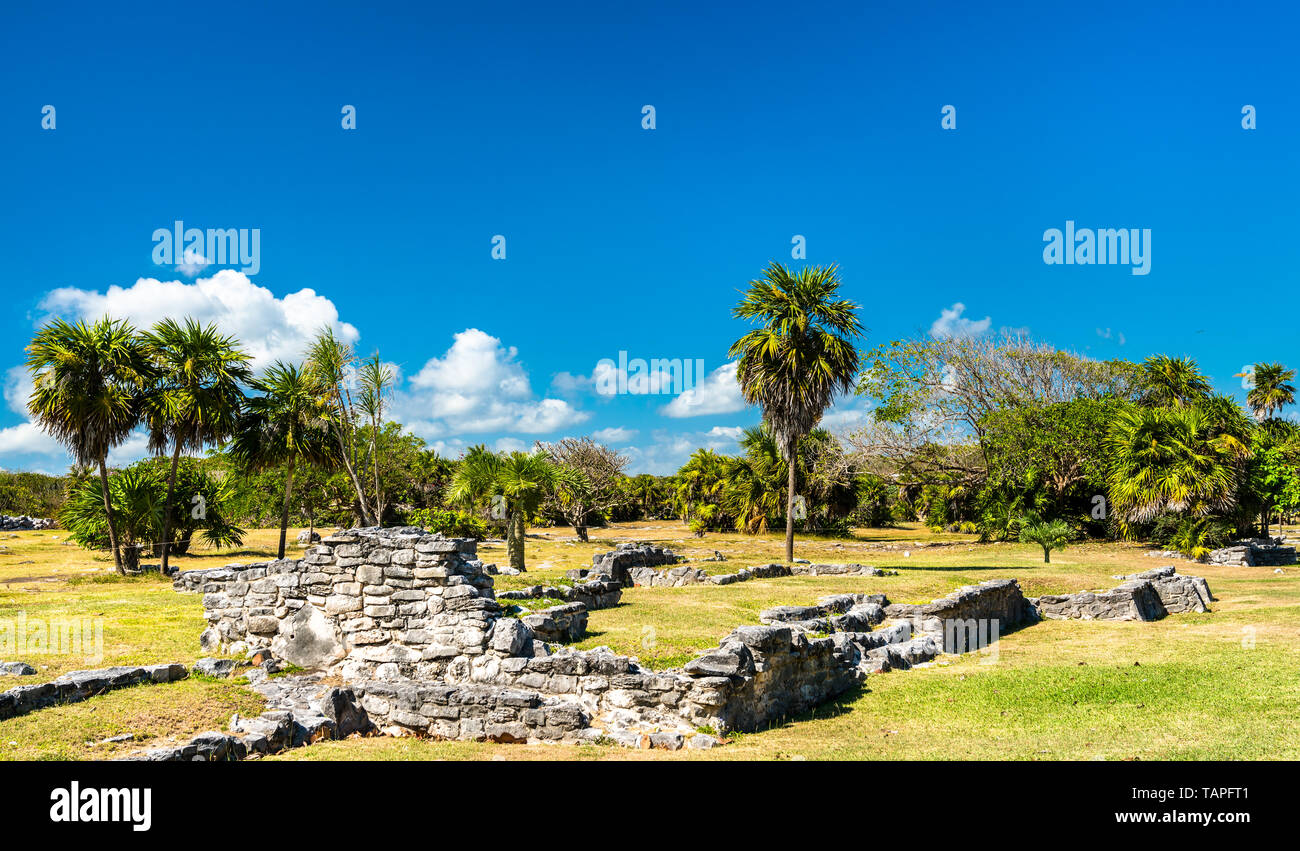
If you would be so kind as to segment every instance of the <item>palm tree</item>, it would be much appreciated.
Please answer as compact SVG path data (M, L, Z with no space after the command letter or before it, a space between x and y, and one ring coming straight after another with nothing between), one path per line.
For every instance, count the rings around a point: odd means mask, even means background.
M161 321L142 337L157 367L159 383L145 400L145 419L150 428L150 449L161 454L171 445L172 455L164 507L161 546L161 572L168 573L172 511L178 465L182 451L200 452L205 445L223 442L233 434L238 414L245 399L239 385L251 379L248 355L239 350L236 339L219 334L214 324L202 326L187 317L183 325L171 319Z
M1247 403L1255 414L1257 420L1263 421L1272 417L1273 413L1286 405L1294 403L1296 388L1290 382L1294 381L1296 374L1295 370L1289 370L1281 363L1256 363L1250 373L1239 373L1238 377L1253 376L1252 386L1247 395Z
M786 561L793 561L797 442L816 426L837 393L850 392L859 369L859 354L853 342L862 332L855 302L836 298L840 284L836 267L806 267L794 274L775 261L766 268L763 278L753 281L739 305L733 311L733 317L761 322L763 327L748 332L731 346L728 357L740 357L736 376L746 402L758 405L789 467L786 513Z
M1050 553L1053 549L1060 550L1065 548L1073 533L1068 523L1059 519L1048 522L1027 519L1022 527L1019 537L1020 543L1035 543L1042 547L1044 555L1044 563L1050 563Z
M88 327L82 320L74 324L57 318L41 328L28 346L27 367L33 376L34 390L28 402L28 412L41 427L67 448L77 465L97 465L109 542L117 572L124 573L112 509L106 462L108 451L125 440L140 422L140 399L154 379L153 368L142 340L127 322L104 317Z
M1112 507L1126 536L1134 523L1146 523L1169 511L1195 518L1228 510L1233 506L1243 473L1243 462L1251 456L1248 441L1249 421L1238 411L1235 418L1227 407L1213 399L1199 405L1168 408L1127 408L1118 412L1104 443L1110 466L1107 477Z
M369 526L377 525L356 471L355 418L349 385L356 367L356 359L351 347L337 338L328 326L321 330L308 349L304 373L326 404L325 417L339 445L339 455L355 491L364 523Z
M337 459L338 451L332 443L330 429L324 417L324 406L316 385L295 365L276 362L263 377L249 382L252 388L263 395L248 398L235 427L230 455L237 463L252 469L268 469L282 466L285 470L285 489L281 516L278 558L284 558L295 467L301 462L328 468Z
M370 450L374 488L374 518L376 525L382 525L385 506L381 486L379 468L379 439L386 399L391 392L395 378L392 367L382 362L377 353L361 364L357 376L359 386L358 407L370 422Z
M726 459L712 450L701 448L692 453L687 462L674 476L674 496L682 521L688 522L697 517L700 505L715 502L721 495L726 483Z
M485 498L498 497L503 501L507 514L507 547L511 568L521 572L526 571L524 546L527 521L549 495L570 495L587 486L586 477L580 473L550 460L545 451L494 453L480 445L468 449L453 476L448 495L450 502L472 504Z
M1157 407L1180 406L1193 403L1209 396L1211 389L1207 379L1192 358L1176 358L1165 355L1153 355L1145 360L1140 367L1142 382L1145 386L1142 398L1143 403Z

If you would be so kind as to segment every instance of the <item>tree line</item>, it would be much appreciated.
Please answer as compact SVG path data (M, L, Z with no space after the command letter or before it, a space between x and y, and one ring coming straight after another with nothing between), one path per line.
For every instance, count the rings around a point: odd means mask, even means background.
M1231 535L1268 531L1274 519L1300 510L1300 429L1280 413L1294 401L1294 371L1276 363L1257 363L1249 372L1248 411L1214 391L1195 361L1159 354L1140 363L1084 358L1020 336L900 340L862 351L859 306L838 296L841 283L835 266L791 270L773 262L747 289L732 316L755 325L730 347L743 397L762 411L761 424L744 431L737 456L700 449L672 476L626 475L627 457L586 437L536 444L531 451L497 452L475 445L457 459L443 458L388 416L395 373L376 353L363 359L326 327L313 339L300 363L276 362L255 376L238 341L191 319L163 320L143 332L109 316L92 323L54 319L38 330L27 351L34 389L27 406L34 420L64 445L75 460L58 516L82 544L110 548L119 572L136 565L146 551L162 558L187 550L195 535L216 546L241 543L244 525L278 525L281 558L291 518L307 526L414 524L455 535L504 535L512 566L523 569L524 529L535 523L569 524L584 541L590 526L621 520L680 518L698 535L730 529L757 535L784 526L786 559L793 559L794 532L845 535L853 527L918 520L938 529L978 533L983 540L1032 540L1048 551L1076 535L1156 539L1194 554ZM871 401L870 422L839 438L818 425L832 401L850 392ZM108 452L142 429L153 457L109 475ZM42 494L49 505L50 487L0 477L0 507Z

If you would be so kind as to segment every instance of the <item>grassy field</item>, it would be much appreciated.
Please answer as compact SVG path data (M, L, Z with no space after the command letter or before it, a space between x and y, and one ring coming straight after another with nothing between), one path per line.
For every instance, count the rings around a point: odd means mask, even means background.
M283 759L891 759L918 758L1031 759L1300 759L1300 570L1187 565L1182 570L1205 576L1220 601L1209 614L1176 615L1152 624L1045 622L1002 637L995 655L973 654L913 670L870 677L858 694L760 733L734 736L728 746L705 752L639 752L616 747L533 746L375 738L320 744L283 755ZM859 531L853 540L799 540L796 555L816 561L861 562L900 571L889 577L793 577L720 586L628 589L619 607L592 613L584 648L604 645L658 668L679 665L770 605L808 603L830 592L885 592L894 602L923 602L985 578L1015 577L1029 595L1113 587L1116 576L1163 564L1137 545L1086 544L1058 552L1046 566L1037 546L975 543L973 537L909 528ZM0 534L0 622L94 618L103 624L103 659L65 654L16 656L39 668L31 683L81 668L196 659L203 622L199 595L178 594L160 577L118 578L106 556L68 545L59 531ZM258 698L235 683L199 680L130 689L0 723L0 758L102 758L223 725L233 712L257 712ZM499 590L557 581L618 541L645 540L669 546L712 573L780 559L780 537L713 534L697 540L679 522L623 524L595 532L591 543L577 543L569 529L532 529L527 542L528 574L496 578ZM277 532L257 529L238 552L200 552L178 561L182 569L261 559L272 555ZM483 544L483 560L505 562L504 545ZM134 733L131 743L104 743L104 739ZM700 563L718 549L728 562ZM0 689L18 682L17 678L0 678Z

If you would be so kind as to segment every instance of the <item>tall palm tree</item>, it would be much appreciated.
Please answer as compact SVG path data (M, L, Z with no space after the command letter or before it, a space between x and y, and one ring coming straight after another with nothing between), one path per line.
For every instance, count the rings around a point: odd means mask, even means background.
M286 479L280 525L278 558L284 559L295 468L300 462L328 468L337 459L338 449L333 445L330 428L324 417L324 406L317 387L296 365L276 362L263 376L250 382L251 387L262 395L249 398L235 426L230 454L237 463L252 469L284 468Z
M376 525L382 525L385 507L380 477L379 441L386 401L393 388L395 377L393 367L383 363L377 352L361 364L357 374L359 390L357 406L363 415L369 420L370 434L370 451L374 490L374 518Z
M1113 508L1125 535L1130 534L1132 524L1147 523L1166 511L1194 518L1231 509L1243 474L1243 463L1250 455L1247 430L1250 422L1238 411L1239 422L1226 416L1222 406L1208 403L1193 406L1165 408L1127 408L1118 412L1104 442L1110 463L1107 479Z
M250 381L249 356L239 349L236 339L218 333L215 323L204 326L187 317L182 324L168 318L159 322L142 337L158 370L158 384L145 400L145 419L150 429L150 448L158 454L173 449L164 507L161 542L161 571L168 573L172 511L178 465L182 451L201 452L205 445L224 442L232 435L244 398L240 385Z
M125 440L140 422L140 399L154 380L154 371L144 344L129 323L105 317L89 325L56 319L41 328L28 346L27 367L33 376L34 390L28 402L28 412L41 427L67 448L76 464L98 468L109 541L117 571L124 573L111 501L106 462L108 451Z
M1208 397L1211 391L1209 382L1193 358L1177 358L1164 355L1152 355L1141 364L1141 378L1145 388L1142 398L1144 404L1160 407L1179 406L1190 404Z
M837 393L850 392L859 369L859 354L853 342L864 332L857 316L858 304L837 297L841 282L836 267L806 267L794 273L775 262L768 266L762 278L752 282L732 316L762 323L762 327L748 332L731 346L728 357L740 356L736 377L746 402L758 405L788 465L786 520L786 561L793 561L796 468L795 459L799 440L816 426Z
M526 570L524 546L527 520L540 506L547 496L572 494L586 486L586 477L570 468L554 463L544 451L496 454L479 445L468 450L458 467L449 488L449 501L470 505L487 497L501 497L507 512L507 548L511 567L521 572Z
M1286 405L1294 403L1296 388L1291 382L1295 380L1296 370L1289 370L1280 362L1273 363L1256 363L1249 375L1253 377L1252 386L1247 395L1247 403L1255 414L1257 420L1263 421L1272 417L1274 413ZM1245 377L1248 373L1240 373L1237 377Z
M327 404L324 415L339 445L339 456L352 484L366 525L377 525L378 520L374 518L356 469L356 416L349 386L355 380L356 358L351 346L337 338L328 326L321 330L308 348L304 374L316 387L318 393Z

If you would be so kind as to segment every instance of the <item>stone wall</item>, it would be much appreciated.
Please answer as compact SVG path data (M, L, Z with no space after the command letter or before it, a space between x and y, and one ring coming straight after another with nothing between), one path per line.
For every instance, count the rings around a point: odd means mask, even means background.
M1032 601L1042 616L1051 619L1073 619L1129 621L1155 621L1171 613L1208 611L1210 602L1215 601L1204 578L1177 574L1174 566L1165 566L1127 576L1117 588L1104 591L1085 591L1067 595L1044 595Z
M1218 565L1267 566L1271 567L1293 565L1298 563L1295 546L1284 546L1284 538L1257 538L1231 542L1228 547L1214 550L1204 559L1205 563Z
M1019 625L1037 620L1035 609L1014 579L988 580L978 585L962 587L945 597L920 605L891 604L885 607L886 617L909 620L918 633L940 637L944 634L945 622L957 620L996 621L1002 633Z
M593 575L605 574L624 587L631 587L632 583L629 572L632 568L645 567L656 567L676 564L680 559L671 550L650 544L620 543L613 551L593 556L592 567L589 572Z
M318 546L309 548L302 559L184 572L173 583L179 590L201 590L208 627L200 641L205 651L233 653L268 645L277 656L303 668L338 671L350 679L434 679L463 677L472 658L493 652L490 633L500 611L493 595L492 580L475 557L476 542L466 539L448 539L408 527L388 529L361 529L325 537Z
M19 686L0 693L0 721L36 710L62 704L79 702L115 689L150 683L167 683L185 678L188 674L186 667L177 663L143 666L119 666L102 669L71 672L46 683Z
M51 519L30 517L25 515L14 516L0 515L0 531L21 531L50 529L55 527L55 521Z
M534 599L559 599L568 602L579 602L585 605L588 612L617 606L621 599L623 586L610 579L597 579L573 585L548 586L538 585L516 590L497 592L496 597L498 601L508 600L515 601Z

